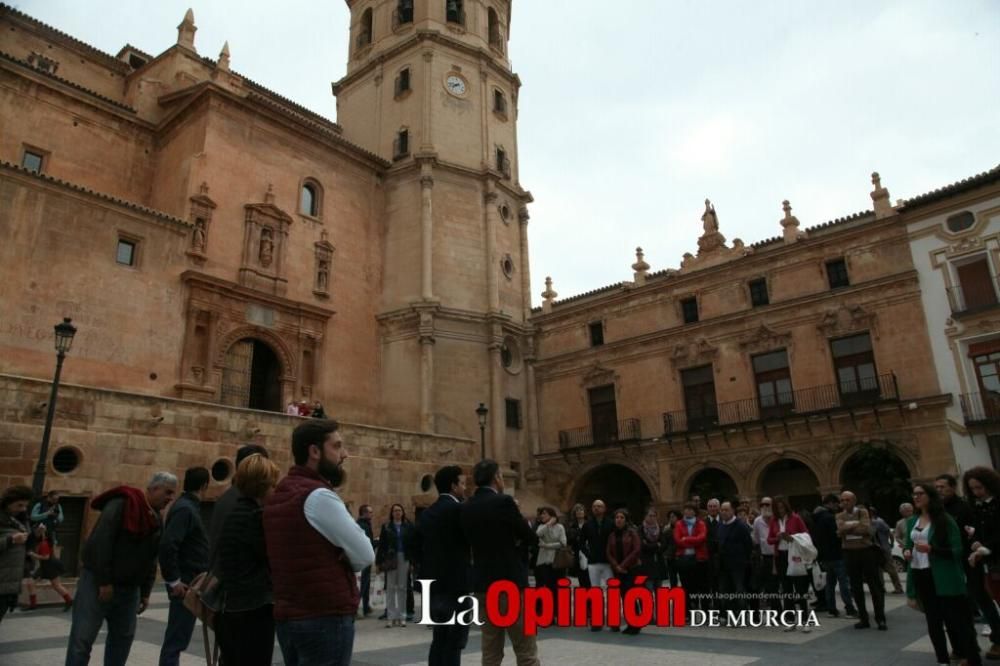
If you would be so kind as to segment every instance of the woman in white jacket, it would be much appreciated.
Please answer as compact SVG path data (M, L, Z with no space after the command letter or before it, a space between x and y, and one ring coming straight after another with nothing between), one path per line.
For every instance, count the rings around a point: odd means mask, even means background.
M539 538L539 549L535 569L536 587L548 587L554 594L557 588L556 583L561 576L565 575L565 571L554 569L553 565L557 551L567 545L566 533L564 527L559 523L555 509L548 507L543 507L539 513L540 523L537 528L536 532Z

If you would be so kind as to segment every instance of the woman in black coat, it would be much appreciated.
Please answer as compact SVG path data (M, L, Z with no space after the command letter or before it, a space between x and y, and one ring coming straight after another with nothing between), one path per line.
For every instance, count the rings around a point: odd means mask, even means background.
M223 523L213 570L218 578L221 592L222 610L216 617L216 635L223 663L251 666L271 666L275 632L272 591L262 518L264 499L272 493L280 475L278 465L259 454L254 454L243 460L237 470L234 483L241 495Z
M412 543L413 525L406 517L404 508L399 504L392 504L389 520L382 525L376 559L379 570L386 573L386 594L387 628L397 626L406 627L405 611L409 569L413 554L407 551L407 545Z

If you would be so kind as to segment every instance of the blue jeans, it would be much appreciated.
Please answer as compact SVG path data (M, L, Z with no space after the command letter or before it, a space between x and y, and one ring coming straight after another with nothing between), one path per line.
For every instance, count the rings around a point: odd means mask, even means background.
M196 624L196 618L183 604L183 598L170 597L170 602L167 625L159 658L159 666L178 666L180 654L188 647Z
M826 574L825 596L827 609L832 612L837 610L836 603L836 589L839 583L841 597L846 611L852 611L854 605L850 590L850 585L844 560L835 561L825 561L821 563Z
M276 632L279 645L286 666L349 666L352 658L355 627L355 615L344 615L282 621L276 623Z
M135 634L140 596L139 586L115 585L112 600L103 604L98 598L98 584L94 574L84 567L79 578L73 606L72 621L65 666L85 666L89 663L92 646L103 624L107 620L108 632L105 644L104 666L124 666L127 661Z

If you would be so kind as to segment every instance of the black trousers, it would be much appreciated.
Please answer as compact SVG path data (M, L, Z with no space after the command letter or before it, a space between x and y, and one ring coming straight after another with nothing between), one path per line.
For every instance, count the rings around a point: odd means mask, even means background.
M768 608L772 610L781 610L781 603L777 596L779 589L779 581L774 569L774 555L761 555L754 576L754 588L757 593L766 595L762 600L753 602L758 604L761 610Z
M956 653L968 660L970 665L981 664L977 636L969 604L966 595L950 596L940 596L936 592L931 569L911 569L909 575L913 576L915 591L924 611L929 636L939 663L949 663L948 644L944 634L946 629Z
M984 585L985 571L981 563L978 567L966 567L967 581L967 587L970 597L972 597L991 629L990 641L994 645L1000 644L1000 614L995 603Z
M456 625L433 626L433 634L429 652L428 661L429 666L460 666L462 650L466 647L469 631L469 626ZM442 622L447 621L456 613L471 607L471 602L467 601L459 605L456 598L463 595L449 594L431 594L431 618L436 622Z
M693 557L681 557L676 560L680 583L685 592L687 609L709 609L708 599L704 596L708 593L707 571L708 561L698 561Z
M886 623L884 601L885 593L882 574L878 561L881 555L872 548L844 549L843 553L851 588L852 596L861 622L870 622L864 592L864 584L868 585L872 598L875 619L877 623Z
M222 613L216 617L216 638L220 647L221 663L225 666L270 666L272 661L275 633L275 626L273 618L273 606L269 604L259 608L247 611Z

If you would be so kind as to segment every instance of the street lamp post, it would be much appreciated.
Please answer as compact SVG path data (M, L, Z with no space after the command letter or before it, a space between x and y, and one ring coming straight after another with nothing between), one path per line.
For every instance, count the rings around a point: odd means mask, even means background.
M485 459L485 429L487 421L488 409L484 403L480 403L477 409L475 410L477 415L480 429L481 439L481 460Z
M51 431L55 413L55 407L62 366L66 353L70 350L74 336L77 330L71 323L71 318L64 318L62 322L54 327L55 335L55 348L57 352L57 362L55 374L51 390L39 457L34 473L32 488L34 495L40 498L43 493L46 468Z

